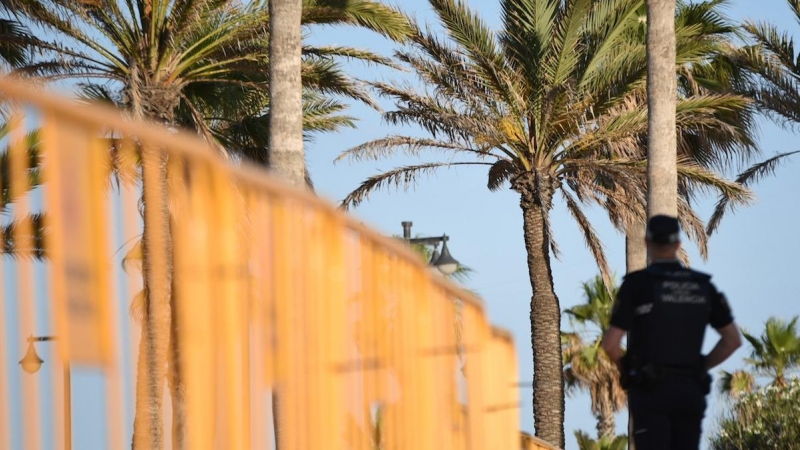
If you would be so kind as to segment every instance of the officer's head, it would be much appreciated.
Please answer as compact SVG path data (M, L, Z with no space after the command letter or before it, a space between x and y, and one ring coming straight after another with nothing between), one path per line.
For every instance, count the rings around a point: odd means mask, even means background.
M680 245L680 226L677 218L664 215L655 215L648 221L645 240L650 254L653 258L662 259L675 259Z

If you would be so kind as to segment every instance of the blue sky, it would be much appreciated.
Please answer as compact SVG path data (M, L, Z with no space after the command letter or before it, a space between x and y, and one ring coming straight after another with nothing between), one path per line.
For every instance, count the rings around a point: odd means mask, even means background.
M486 170L478 168L460 168L425 178L411 191L386 191L375 194L351 213L387 234L402 234L401 220L414 221L413 233L429 235L445 233L451 236L450 248L454 257L476 271L467 286L481 294L493 323L511 330L516 338L522 381L532 380L529 313L531 289L528 279L521 218L517 195L509 190L493 193L486 188ZM713 274L718 288L725 292L734 310L737 322L749 330L758 331L769 316L788 317L800 314L800 286L797 282L796 256L800 251L797 224L800 220L800 204L796 199L800 189L800 156L782 166L775 177L764 180L753 188L758 200L753 205L728 216L718 232L711 238L709 260L704 262L690 243L688 247L694 268ZM400 157L375 163L330 163L340 152L371 139L404 131L381 122L379 114L365 107L355 105L350 112L359 118L358 128L322 137L307 146L308 163L319 195L338 202L370 175L419 160ZM581 302L580 283L593 277L597 271L593 258L586 248L575 224L564 208L558 204L553 214L553 226L563 257L552 265L556 291L564 308ZM730 1L727 12L732 18L772 21L782 29L794 32L800 30L787 4L781 0L746 1ZM384 54L392 52L393 45L365 31L316 28L309 33L311 42L366 47ZM594 208L588 215L603 239L611 267L621 276L625 270L624 237L615 231L604 214ZM581 429L594 433L595 422L590 413L588 395L577 395L567 400L567 450L577 449L572 430ZM761 126L759 143L764 157L800 148L795 134L765 121ZM398 80L409 76L352 63L349 67L354 75L368 79ZM498 2L493 0L468 1L494 29L500 22ZM400 7L421 20L434 21L427 0L404 0ZM525 388L521 393L523 405L521 416L523 429L532 431L531 391ZM736 352L722 368L730 370L741 367L749 349L745 347ZM697 208L705 219L710 215L716 199L711 197L700 201ZM710 401L705 427L707 432L718 412L718 398ZM706 341L706 352L714 344L717 334L709 330ZM625 424L620 416L618 423L621 432ZM384 109L391 109L391 103L382 102Z
M507 189L493 194L487 190L485 170L459 168L424 179L412 192L380 192L351 212L366 223L389 235L401 235L401 220L414 221L413 233L431 235L446 233L452 237L449 243L453 256L476 271L467 286L483 297L492 322L511 331L516 338L521 372L520 380L532 380L529 315L530 291L522 233L522 223L517 195ZM714 282L727 295L739 324L757 332L769 316L789 317L800 313L800 293L795 258L800 249L796 223L800 222L800 203L795 199L800 190L800 154L779 169L776 177L768 178L754 188L758 202L729 216L710 243L710 259L704 263L689 244L694 268L714 274ZM359 118L357 129L322 136L307 146L308 161L318 194L337 203L369 175L416 161L401 157L376 163L332 163L338 153L368 140L403 131L383 124L377 111L355 104L349 113ZM552 265L556 289L564 309L581 301L580 283L596 275L596 266L569 214L559 204L553 214L553 225L563 256ZM103 415L102 378L96 373L77 368L73 378L74 402L80 402L81 411L74 416L76 449L102 448L103 436L91 434L92 422ZM732 1L728 10L731 17L773 21L785 30L800 30L784 0ZM393 48L392 44L370 33L349 28L316 28L308 33L311 42L329 45L337 44L368 48L388 56ZM604 241L610 263L618 275L624 273L624 238L612 228L603 212L590 210L589 216ZM580 428L594 434L595 421L590 413L588 396L578 395L567 400L567 450L577 449L572 431ZM765 158L776 153L800 148L795 134L764 121L759 141ZM15 367L25 348L11 328L6 329L11 388L17 390L22 374ZM364 79L402 79L408 75L351 63L347 70ZM499 23L497 0L470 0L488 23L496 28ZM6 319L15 315L13 267L4 265ZM426 0L404 0L401 7L421 20L433 20ZM532 431L531 389L522 389L522 429ZM723 368L731 370L740 367L748 349L740 349ZM697 207L705 218L710 214L715 198L706 198ZM705 428L711 427L719 406L717 399L712 399ZM50 329L44 317L37 317L37 335ZM48 345L38 345L37 350L46 361L50 358ZM45 364L40 373L42 377L53 377L52 364ZM120 322L127 321L127 299L123 299ZM716 335L710 331L706 350L710 349ZM40 392L45 409L49 392ZM47 294L45 289L37 290L39 301ZM621 416L617 422L621 432L626 423ZM390 109L392 104L383 102L383 108ZM52 426L48 418L44 428ZM10 401L18 406L18 398Z

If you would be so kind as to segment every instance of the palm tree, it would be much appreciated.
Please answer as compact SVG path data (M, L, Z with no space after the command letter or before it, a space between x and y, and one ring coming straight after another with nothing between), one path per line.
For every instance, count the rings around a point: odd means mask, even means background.
M578 444L579 450L623 450L627 448L628 443L628 439L626 435L605 437L600 438L596 440L591 439L588 434L580 430L576 430L575 434Z
M764 332L758 337L751 335L742 329L742 333L752 347L750 357L745 360L754 370L756 374L770 377L774 386L781 387L786 386L786 374L800 366L800 337L797 330L798 315L788 321L773 317L767 320Z
M719 393L730 397L734 399L738 399L744 394L752 392L756 387L756 382L754 376L749 372L745 370L737 370L733 372L721 371L721 375L717 385Z
M269 15L264 0L242 3L212 0L156 0L73 2L42 0L7 0L16 15L47 30L51 38L34 42L42 57L18 69L22 73L51 81L65 79L79 82L85 97L109 100L129 111L136 118L153 120L167 126L190 128L211 142L242 144L222 151L233 151L249 157L256 146L264 161L268 133L263 132L268 113L268 59ZM145 147L141 154L145 224L142 240L144 291L144 315L137 389L134 447L160 449L163 445L161 402L171 332L177 326L170 316L172 282L170 220L167 195L166 155ZM310 96L317 112L335 113L341 110L340 103L320 102L319 93L335 93L367 101L367 92L341 73L332 57L352 57L379 63L385 59L369 52L339 47L310 48L304 66L304 80L313 92ZM307 2L310 10L318 15L309 23L356 23L396 38L409 26L403 17L392 10L366 1ZM183 448L180 415L182 408L176 404L175 448ZM347 124L346 118L333 120L333 124ZM221 142L219 136L240 133ZM160 252L162 258L151 258L152 252ZM173 402L180 395L173 390Z
M593 280L582 284L586 302L564 311L572 323L579 326L579 330L563 333L562 338L564 361L564 373L568 390L573 389L587 390L591 398L592 412L597 420L597 434L599 439L605 438L612 439L616 432L615 418L614 414L626 407L627 396L619 383L619 372L601 349L602 334L609 328L613 303L619 288L615 285L607 287L600 275ZM590 333L587 340L583 340L586 332Z
M301 30L302 0L273 0L269 2L270 16L270 106L270 166L291 184L301 188L305 183L305 159L303 151L302 121L301 46Z
M553 286L550 257L556 247L549 220L556 194L560 193L578 224L608 286L611 280L601 243L580 205L594 202L616 210L620 217L636 215L630 197L645 192L642 183L645 163L638 158L640 137L646 136L647 122L644 96L646 49L643 41L631 39L639 25L637 13L645 0L588 1L501 0L502 29L496 34L461 0L428 0L447 33L445 40L419 26L410 46L396 55L423 81L423 89L388 83L373 83L380 93L397 101L397 109L383 114L389 124L421 126L430 136L391 136L362 144L343 153L339 159L381 159L402 150L413 157L429 150L452 155L445 160L401 167L370 177L343 200L344 207L357 206L371 191L389 186L412 186L419 177L442 168L480 166L488 168L488 189L501 189L507 180L520 197L532 293L531 303L532 341L534 352L534 419L538 436L563 448L564 393L560 336L560 306ZM679 100L677 126L727 129L717 111L743 111L748 100L734 95L705 94ZM696 165L680 164L678 169L694 183L707 183L741 196L744 191ZM702 60L704 41L696 39L705 29L694 27L683 30L684 45L678 59L683 65ZM605 188L613 179L613 189Z

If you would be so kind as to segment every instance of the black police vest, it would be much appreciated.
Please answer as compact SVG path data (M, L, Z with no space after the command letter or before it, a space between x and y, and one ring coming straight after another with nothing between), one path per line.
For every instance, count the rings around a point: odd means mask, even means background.
M710 276L683 267L678 264L653 264L646 269L647 281L643 294L636 306L634 324L628 339L628 350L637 365L644 365L648 363L688 367L696 365L701 355L705 332L711 313L711 301L714 289L710 282Z

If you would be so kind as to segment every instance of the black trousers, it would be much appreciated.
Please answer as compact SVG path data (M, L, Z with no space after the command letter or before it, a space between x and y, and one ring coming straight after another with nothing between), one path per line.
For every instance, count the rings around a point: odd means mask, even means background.
M629 407L633 422L633 438L637 450L695 450L699 448L702 430L702 423L706 407L706 399L699 382L689 376L669 375L649 388L632 387L629 391Z

